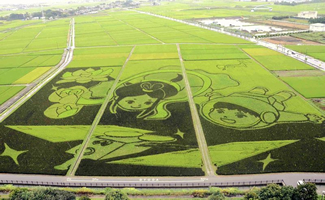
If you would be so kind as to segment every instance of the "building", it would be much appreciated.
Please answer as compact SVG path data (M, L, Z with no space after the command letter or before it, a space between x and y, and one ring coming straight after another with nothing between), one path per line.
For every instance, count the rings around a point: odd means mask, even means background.
M298 17L303 18L309 19L312 18L317 18L317 11L302 11L304 12L299 12L298 15Z
M311 31L320 32L325 32L325 24L321 23L314 23L316 24L312 24L311 23L310 28Z

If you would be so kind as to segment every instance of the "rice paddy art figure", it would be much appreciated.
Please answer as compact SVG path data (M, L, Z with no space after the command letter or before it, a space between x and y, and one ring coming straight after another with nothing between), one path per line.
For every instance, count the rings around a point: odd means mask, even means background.
M54 119L60 119L70 117L75 115L82 110L84 106L98 105L102 104L107 93L110 89L112 85L114 80L108 76L113 72L113 69L108 68L106 69L102 68L98 70L95 70L90 68L86 70L78 70L74 72L67 72L62 75L61 80L57 81L55 86L51 89L55 91L49 96L48 101L55 103L49 107L44 111L44 115L49 118ZM66 83L76 83L76 86L60 88L60 85ZM82 85L90 82L98 82L98 84L89 88Z
M159 112L165 110L168 118L169 114L165 109L165 105L174 97L185 88L176 82L179 80L180 81L182 80L182 76L178 76L178 79L172 80L168 83L169 82L155 81L145 81L137 83L131 84L127 83L115 90L115 96L110 108L111 112L115 115L119 109L130 112L141 112L136 118L144 118Z
M119 84L114 92L114 96L110 108L110 112L117 115L119 111L138 112L137 118L141 118L147 120L160 120L167 119L171 115L166 106L171 103L182 102L188 101L187 93L183 76L180 70L175 70L172 65L168 67L165 67L155 71L148 72L126 79ZM187 74L191 87L193 96L204 94L212 89L217 90L240 85L227 74L210 74L202 70L188 70Z
M146 130L115 126L107 126L103 128L97 128L101 130L95 132L94 136L92 137L84 154L82 159L88 159L96 161L102 161L119 160L119 157L131 157L143 152L157 145L168 143L174 143L177 139L171 136L161 135L156 132ZM55 169L62 170L67 170L71 164L74 159L71 159L62 164L54 167ZM79 151L81 145L79 145L67 151L67 153L74 155Z
M247 63L246 65L245 60L237 60L238 63L234 64L218 65L216 65L217 68L223 70L233 69L238 68L247 68Z
M202 104L200 111L202 116L203 116L209 121L215 124L230 128L242 130L257 129L269 127L279 123L295 123L304 122L321 123L324 119L322 116L318 116L313 114L309 114L289 112L285 110L286 108L285 102L296 96L292 91L282 91L275 94L267 95L268 89L261 87L257 87L247 92L235 93L228 96L223 96L217 93L211 93L206 96L210 99Z
M122 111L131 112L139 112L137 118L148 120L160 120L167 119L171 115L166 106L171 103L184 102L189 101L185 87L185 82L182 73L179 69L179 66L166 66L158 70L142 73L122 80L117 86L111 99L109 109L112 114L117 114ZM100 105L113 85L114 79L109 77L113 70L89 70L78 70L74 72L66 72L52 89L55 90L49 97L49 101L55 103L49 107L44 112L45 116L52 119L60 119L73 116L80 112L84 106ZM193 96L203 95L214 90L224 89L230 87L235 87L239 85L237 81L233 79L227 74L219 73L213 74L200 70L188 70L187 75L190 83ZM89 88L82 84L91 82L98 82L97 84ZM64 83L72 84L76 82L76 86L59 88Z

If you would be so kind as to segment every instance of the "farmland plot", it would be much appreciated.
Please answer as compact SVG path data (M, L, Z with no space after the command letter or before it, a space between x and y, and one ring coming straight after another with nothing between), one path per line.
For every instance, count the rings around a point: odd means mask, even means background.
M302 62L296 60L290 57L269 49L265 48L243 48L243 50L251 56L268 69L271 70L297 70L310 69L314 69L314 68Z
M286 47L298 52L308 55L320 60L325 61L325 46L323 45L299 45L301 46L293 45L287 45Z
M57 174L65 175L71 163L69 161L74 157L68 151L81 144L90 127L105 96L110 88L111 83L117 75L119 71L119 67L106 67L98 68L95 67L91 68L74 68L65 70L43 88L1 124L0 129L2 141L1 147L2 153L0 157L1 163L0 172L25 173Z
M200 152L198 149L188 103L188 99L182 74L179 59L167 60L168 59L157 60L152 59L142 60L138 60L138 56L147 53L158 52L157 46L149 46L146 53L144 48L135 49L134 53L126 66L112 97L95 131L92 136L76 174L81 175L132 176L165 176L170 175L175 176L204 175L201 166ZM175 45L161 48L161 52L173 52L177 51ZM135 55L137 59L131 59Z
M20 91L25 88L23 87L25 86L1 86L0 84L0 105L2 104L15 95Z
M317 139L324 137L321 124L325 121L322 113L309 103L301 98L295 91L289 88L273 75L251 59L238 60L209 60L185 61L186 71L205 71L208 78L200 80L211 87L201 94L193 95L198 108L205 135L209 146L210 155L213 162L217 167L217 174L235 174L258 173L288 171L324 171L324 163L315 158L325 156L323 151L316 150L325 148L325 144ZM192 93L196 92L199 81L189 77ZM193 49L184 49L181 44L182 54L186 54ZM308 149L302 147L308 145Z
M325 76L305 76L303 77L283 77L281 78L291 86L297 91L307 98L325 98L325 91L324 87L325 83Z
M323 172L325 164L320 158L324 158L324 114L313 105L298 95L307 91L293 90L295 83L284 79L292 77L282 77L284 81L275 76L269 70L313 69L307 65L277 53L239 39L171 21L132 12L112 12L108 16L92 17L77 17L76 22L76 48L73 60L66 69L51 81L0 124L0 172L11 173L34 173L64 175L70 171L72 165L78 164L75 175L90 176L199 176L204 175L200 153L197 142L190 110L184 78L176 44L169 43L180 43L180 49L193 96L203 128L212 161L217 167L216 174L251 174L276 172L295 171ZM39 71L48 69L47 63L60 54L53 50L16 55L21 57L19 62L8 56L2 56L0 61L9 67L1 67L0 76L17 69L25 70L17 80L3 80L13 84L28 83ZM0 86L0 94L6 94L13 86ZM42 38L42 31L34 40L31 33L26 35L33 43ZM60 32L63 21L55 21L53 26ZM81 148L85 149L80 164L76 158ZM38 28L44 31L49 27L42 25L30 28L32 33ZM134 51L127 64L123 66L134 46ZM109 101L106 107L101 107L107 97ZM96 115L99 120L98 126L94 121ZM51 31L46 31L44 35L51 35ZM86 135L90 138L89 142L85 142ZM15 51L24 47L15 46ZM316 92L321 95L321 87Z

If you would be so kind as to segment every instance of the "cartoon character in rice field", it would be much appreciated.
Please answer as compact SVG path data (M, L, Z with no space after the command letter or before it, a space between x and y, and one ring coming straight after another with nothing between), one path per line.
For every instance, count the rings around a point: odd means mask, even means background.
M225 96L215 92L205 95L208 97L208 101L204 102L201 106L200 112L207 120L215 124L230 128L242 130L250 130L269 127L279 123L299 123L307 122L320 123L324 120L324 116L319 116L312 114L305 114L286 111L286 107L285 102L297 95L290 91L282 91L275 94L267 95L268 89L261 87L257 87L247 92L240 92Z
M67 72L62 75L61 80L57 81L55 86L51 89L55 91L49 96L48 101L55 103L48 108L44 111L44 115L50 118L55 119L60 119L69 117L75 115L82 110L83 106L99 105L103 103L104 99L112 85L114 81L114 79L110 77L114 70L108 67L105 67L95 70L91 68L84 70L77 70L73 72ZM64 87L63 88L59 88L60 85L66 83L76 83L76 85L68 88ZM81 85L96 81L98 84L89 88Z
M83 159L88 159L97 161L103 161L108 162L111 160L119 160L118 157L133 156L137 154L141 153L157 145L160 145L166 143L174 143L177 139L171 136L161 135L159 133L141 129L129 128L125 127L113 126L107 126L103 128L97 128L86 149L83 155ZM75 159L71 159L61 164L56 166L55 165L55 169L62 170L67 170L73 161ZM67 151L68 154L76 155L80 149L81 145L79 145Z
M119 84L114 92L114 96L110 108L111 113L116 114L121 110L131 112L140 112L137 116L137 118L142 118L146 120L158 120L167 119L171 115L166 106L171 103L180 102L186 102L188 99L188 95L185 86L185 82L182 74L179 70L172 67L166 67L159 70L140 74L125 80ZM200 70L193 71L189 70L187 74L190 83L193 96L199 94L209 91L212 87L216 90L238 85L238 82L234 80L227 74L207 74L207 72Z
M178 66L167 66L158 70L141 73L123 80L119 83L114 91L110 104L110 113L117 114L122 111L131 112L139 112L136 118L141 118L147 120L158 120L167 119L171 115L166 106L171 103L184 102L188 101L188 95L185 86L184 78ZM49 100L56 103L48 108L44 113L48 117L56 119L69 117L78 113L84 106L99 105L103 102L105 97L112 85L112 82L105 81L88 89L83 86L76 86L68 88L63 88L54 92L49 96ZM237 81L232 79L228 74L219 73L215 74L211 74L201 70L188 70L187 75L190 83L193 96L204 93L229 87L234 87L240 85ZM101 88L107 84L106 90ZM95 96L95 91L100 91L104 94L97 92Z

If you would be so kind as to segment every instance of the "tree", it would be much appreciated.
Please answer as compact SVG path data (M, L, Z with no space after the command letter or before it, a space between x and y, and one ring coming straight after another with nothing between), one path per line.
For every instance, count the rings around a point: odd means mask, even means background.
M318 197L317 192L317 188L315 184L313 183L305 183L307 184L300 185L294 190L293 199L296 200L317 200Z
M214 192L212 195L211 194L208 198L208 200L225 200L225 196L219 191Z
M32 13L32 16L35 17L42 17L42 12L36 12Z
M276 184L271 184L267 186L262 188L259 193L259 196L261 200L266 200L270 199L275 200L291 200L293 197L294 192L294 188L291 186L282 186L282 187Z
M20 20L25 19L24 14L17 14L13 13L9 15L8 20Z
M38 189L34 191L29 191L25 188L19 189L21 188L18 188L16 189L10 193L9 199L12 200L74 200L76 199L75 195L70 192L61 190L57 190L50 188L46 188Z
M32 198L33 197L32 192L28 191L28 189L26 188L18 188L14 189L14 190L10 192L9 197L10 200L28 200Z
M265 187L261 188L259 195L261 200L267 200L272 198L272 199L276 200L280 200L281 194L280 196L281 192L281 186L280 186L276 184L270 184Z
M105 199L106 200L129 200L128 196L124 193L119 190L112 190L106 194Z
M92 200L87 196L82 196L78 199L81 200Z
M281 195L280 199L283 200L292 200L292 199L294 192L294 188L291 186L285 186L281 187L281 192L280 196Z
M249 190L251 191L246 192L244 196L244 199L247 200L259 200L259 196L255 191Z

